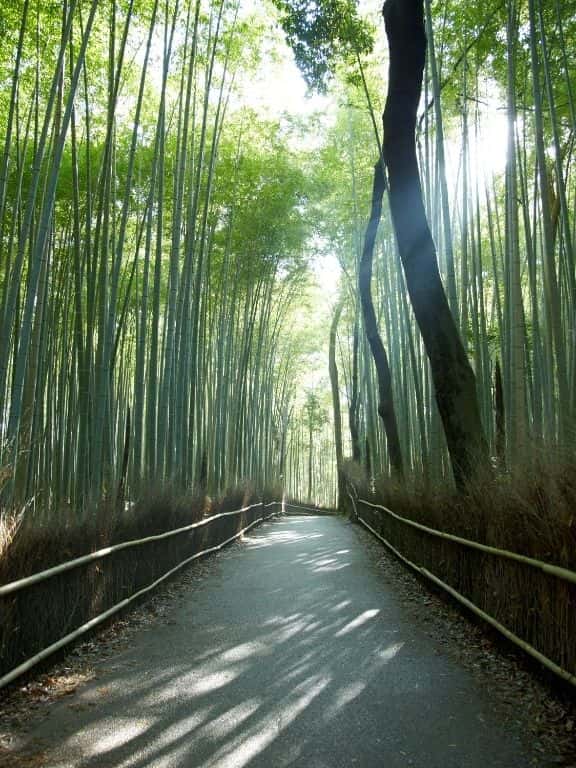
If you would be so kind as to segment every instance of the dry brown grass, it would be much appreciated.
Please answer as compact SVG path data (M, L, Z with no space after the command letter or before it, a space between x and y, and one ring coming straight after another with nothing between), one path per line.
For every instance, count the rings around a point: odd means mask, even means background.
M399 514L434 528L477 541L497 548L509 550L569 568L576 569L576 461L556 463L541 455L534 458L529 464L507 475L471 484L464 494L443 487L427 488L420 484L408 490L382 480L376 482L373 495L382 504ZM364 492L371 492L365 487Z
M6 513L0 512L0 560L3 559L12 543L22 520L22 515L18 513Z

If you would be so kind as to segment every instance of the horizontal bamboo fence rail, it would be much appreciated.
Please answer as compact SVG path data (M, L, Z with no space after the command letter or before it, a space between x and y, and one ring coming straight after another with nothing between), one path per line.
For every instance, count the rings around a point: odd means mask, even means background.
M51 655L82 636L120 611L145 594L151 591L183 567L197 559L220 550L256 525L272 517L277 513L273 512L269 515L264 514L224 541L194 554L181 562L148 585L83 624L16 667L0 678L0 689L8 685L20 676ZM235 510L218 514L189 525L160 534L107 547L85 556L77 558L0 587L0 597L7 596L83 565L89 564L125 549L169 538L209 524L222 518L243 513L260 506L264 510L273 506L283 506L282 502L274 501L266 504L260 502Z
M576 687L576 676L549 658L532 645L521 638L484 610L426 568L410 560L363 518L358 511L357 505L361 504L380 511L399 522L434 537L445 540L500 558L517 562L572 584L576 584L576 572L509 551L492 547L429 527L399 515L386 507L357 497L348 491L348 495L352 503L356 518L406 565L444 590L455 599L489 624L505 637L563 680Z
M217 514L183 527L140 539L132 540L107 547L74 559L13 582L0 586L0 597L14 593L22 589L83 565L103 558L122 550L165 539L205 526L217 519L242 513L258 506L262 506L261 502L238 509ZM270 506L279 502L272 502L266 506Z
M576 573L567 569L549 564L508 550L503 550L486 545L437 530L401 516L384 506L375 504L363 499L358 499L358 502L382 511L397 520L414 528L425 532L436 537L455 542L468 547L504 558L520 562L567 581L576 584Z

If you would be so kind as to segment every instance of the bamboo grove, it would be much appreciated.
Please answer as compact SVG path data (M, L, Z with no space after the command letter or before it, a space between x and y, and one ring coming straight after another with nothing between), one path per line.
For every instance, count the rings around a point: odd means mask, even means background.
M306 226L301 213L307 185L275 122L260 121L239 102L237 81L246 80L257 63L263 25L240 11L235 1L140 0L48 3L26 0L3 5L2 101L3 139L0 178L1 307L0 312L0 383L4 503L31 506L39 517L67 505L82 517L102 496L134 496L159 483L218 492L246 478L259 488L278 480L285 450L280 434L292 389L279 338L284 318L303 278L302 255Z
M559 459L573 452L576 382L574 234L575 230L573 144L575 132L573 51L576 6L554 0L514 0L471 8L447 0L425 3L428 45L423 97L420 108L417 140L426 211L436 244L447 298L475 373L481 418L496 471L505 472L546 453ZM343 268L342 295L345 305L338 327L340 372L348 408L350 429L344 429L344 452L365 466L370 477L392 472L384 430L378 414L378 385L362 325L357 280L369 204L370 169L380 151L374 132L386 89L379 78L383 60L375 53L362 64L359 56L348 64L347 85L341 85L342 107L324 156L327 174L333 177L337 191L327 209L326 235ZM375 256L373 290L379 326L389 358L401 450L409 479L418 482L451 483L451 470L429 366L411 308L388 209L386 204Z
M358 289L358 272L370 206L371 173L382 147L379 117L387 88L380 3L367 3L348 15L336 1L343 40L333 48L322 38L320 59L285 1L253 8L233 0L10 0L0 9L0 433L2 504L46 515L66 506L81 518L104 496L134 498L156 483L217 493L246 479L259 488L280 482L291 496L331 505L336 501L338 465L348 456L371 478L392 473L389 453L378 410L378 385L363 324ZM476 6L450 0L424 0L428 49L417 136L424 200L450 308L475 373L479 408L492 462L500 473L526 461L536 450L573 452L576 411L576 223L574 173L576 3L572 0L493 0ZM396 421L406 480L451 483L450 465L430 369L408 295L386 199L376 241L372 285L377 323L389 358ZM285 46L275 25L278 17L308 81L329 92L321 117L266 117L249 105L253 80ZM341 271L338 296L312 288L314 258L319 255ZM314 15L335 4L314 3Z

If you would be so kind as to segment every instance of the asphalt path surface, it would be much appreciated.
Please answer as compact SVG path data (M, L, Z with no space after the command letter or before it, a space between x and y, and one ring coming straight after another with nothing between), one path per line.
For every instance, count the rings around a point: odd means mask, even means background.
M33 731L28 745L42 750L41 768L85 767L94 768L277 768L296 765L308 768L485 768L526 768L532 764L522 745L522 736L505 727L493 710L489 691L480 689L472 676L416 625L358 542L358 529L339 518L302 516L277 519L252 530L245 540L214 557L207 576L180 600L167 621L139 633L131 648L106 661L94 681L80 688L72 701L59 702Z

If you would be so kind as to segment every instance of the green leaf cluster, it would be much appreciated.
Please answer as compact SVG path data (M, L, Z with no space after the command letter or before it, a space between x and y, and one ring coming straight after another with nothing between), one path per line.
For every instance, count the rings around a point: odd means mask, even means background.
M326 90L328 82L339 60L370 52L374 41L374 33L370 25L358 15L356 3L352 0L274 0L280 12L280 23L286 35L287 42L293 50L296 61L309 87L322 92Z

